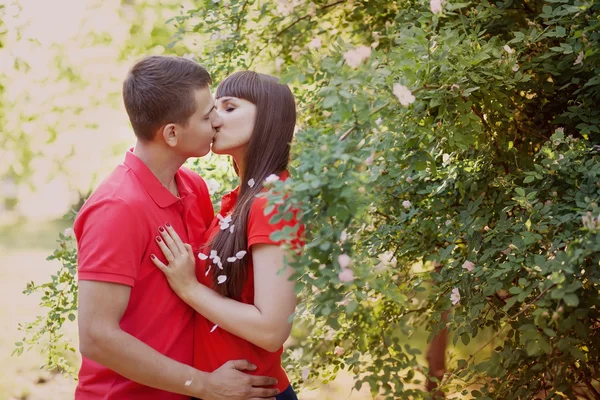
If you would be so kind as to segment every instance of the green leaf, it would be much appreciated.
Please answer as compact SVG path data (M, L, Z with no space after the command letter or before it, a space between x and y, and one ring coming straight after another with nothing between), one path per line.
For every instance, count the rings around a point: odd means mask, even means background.
M462 342L465 346L469 344L470 340L470 336L465 332L463 332L460 337Z
M541 350L540 346L538 342L531 340L533 341L529 341L526 348L527 354L529 356L534 356L538 354Z
M325 98L323 102L323 107L326 108L331 108L337 104L339 100L340 99L336 96L329 96Z
M353 301L350 301L346 307L346 311L348 315L352 315L356 310L358 305L356 301L352 300Z
M563 298L563 300L565 303L567 305L571 307L577 307L579 304L579 298L573 293L569 293L571 294L565 294Z

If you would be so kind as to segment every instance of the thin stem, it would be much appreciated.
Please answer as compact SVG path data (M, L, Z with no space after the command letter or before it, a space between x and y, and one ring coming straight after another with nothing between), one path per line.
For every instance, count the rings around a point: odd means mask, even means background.
M357 128L357 125L354 125L342 134L339 139L341 141L345 140L347 136ZM372 111L368 116L372 116L377 113L390 104L388 101L381 106Z
M277 38L301 21L311 17L309 14L307 14L297 19L287 26L275 34L273 38ZM268 40L257 52L253 54L248 65L249 68L253 63L258 55L260 55L264 49L271 45L272 40ZM337 5L345 2L348 0L340 0L330 4L328 4L318 9L322 11L326 9Z

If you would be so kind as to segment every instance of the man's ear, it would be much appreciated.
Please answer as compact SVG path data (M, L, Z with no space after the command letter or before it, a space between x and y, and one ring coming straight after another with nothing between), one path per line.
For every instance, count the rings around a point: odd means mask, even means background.
M175 147L176 146L178 141L177 133L177 128L176 124L170 123L166 125L165 125L162 130L162 135L163 139L167 145L171 147Z

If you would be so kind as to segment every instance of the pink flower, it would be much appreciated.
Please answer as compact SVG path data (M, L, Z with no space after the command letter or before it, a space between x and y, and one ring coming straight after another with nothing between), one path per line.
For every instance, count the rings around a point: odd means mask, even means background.
M406 200L402 202L402 204L405 209L409 209L411 206L412 205L410 201Z
M308 45L309 48L316 49L320 48L322 44L321 39L317 37L311 40Z
M512 67L512 70L513 72L517 72L519 70L519 66L520 65L516 64Z
M340 235L340 240L341 242L345 242L347 239L347 234L346 230L343 230Z
M405 178L406 182L410 184L411 183L413 182L413 179L409 176Z
M342 254L338 256L338 262L342 269L347 268L350 266L352 260L351 259L348 255L344 254Z
M348 283L353 281L354 280L354 276L353 271L349 268L343 268L341 272L338 275L340 281L344 283Z
M472 272L474 269L475 265L474 263L467 260L463 263L462 268L467 270L468 272Z
M354 49L349 51L345 52L343 56L346 62L349 66L353 68L357 68L362 62L370 57L372 51L370 47L364 46L361 45Z
M398 84L394 84L393 87L393 93L398 99L402 105L406 107L414 102L416 98L406 86Z
M508 54L513 54L514 52L514 51L510 46L506 45L504 45L503 48Z
M66 228L63 233L63 235L67 238L74 237L74 232L72 228Z
M367 159L365 159L365 163L368 167L369 166L373 165L374 159L374 153L373 151Z
M450 298L453 305L457 305L460 301L461 297L459 289L455 287L452 290Z
M335 355L340 356L344 353L344 349L342 347L338 346L336 346L334 352Z
M281 58L277 58L275 61L275 66L277 71L281 71L281 68L284 63L284 60Z
M310 369L308 368L304 368L301 373L301 376L303 380L305 380L309 377L310 371Z
M430 6L431 12L435 14L443 12L442 11L442 7L443 1L441 0L430 0Z
M573 65L577 65L582 64L584 55L583 51L579 53L578 56L575 61Z

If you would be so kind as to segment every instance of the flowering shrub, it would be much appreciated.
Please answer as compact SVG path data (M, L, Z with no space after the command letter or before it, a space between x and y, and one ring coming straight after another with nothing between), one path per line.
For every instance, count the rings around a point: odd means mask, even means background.
M278 74L293 87L300 111L291 180L271 183L279 198L301 203L308 241L301 259L294 262L296 290L302 300L296 314L298 340L285 356L292 379L298 382L327 382L342 368L354 372L356 389L364 385L388 399L429 398L423 384L428 372L418 338L426 329L430 339L447 327L454 343L467 347L449 362L449 370L438 383L439 391L483 399L592 398L600 397L600 219L600 172L598 138L600 131L600 32L600 5L592 1L559 0L535 1L323 1L281 0L272 3L253 0L205 1L175 19L179 34L174 41L196 38L203 45L190 50L220 79L236 69L255 69ZM283 240L286 231L274 234Z

